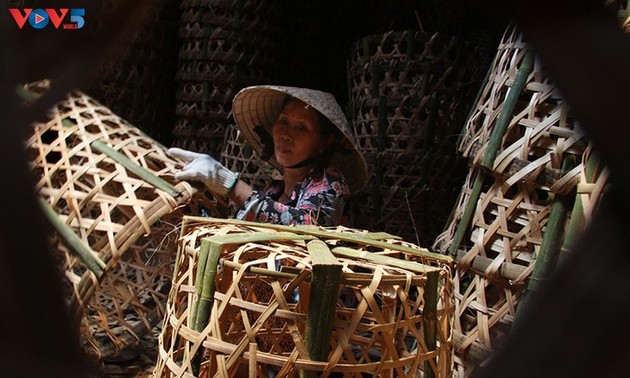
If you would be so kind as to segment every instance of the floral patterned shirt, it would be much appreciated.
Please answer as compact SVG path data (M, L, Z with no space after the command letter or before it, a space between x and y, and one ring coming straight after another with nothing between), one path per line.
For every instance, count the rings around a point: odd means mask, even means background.
M285 203L278 201L284 191L284 181L276 181L265 193L254 190L236 215L237 219L287 225L302 224L313 224L323 226L339 226L345 204L350 194L348 186L340 172L331 168L325 169L314 169L300 182L296 184L291 193L290 200Z

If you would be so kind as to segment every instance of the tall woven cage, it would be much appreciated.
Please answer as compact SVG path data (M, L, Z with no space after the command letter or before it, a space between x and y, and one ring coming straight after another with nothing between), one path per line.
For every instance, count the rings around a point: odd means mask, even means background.
M572 116L571 111L518 29L510 24L503 35L490 71L459 142L459 150L470 159L470 169L447 228L435 241L434 250L453 256L456 261L455 289L456 315L454 331L456 376L467 376L500 345L532 295L536 295L538 283L548 279L567 252L597 204L607 180L606 170L602 168L579 126Z
M175 113L175 79L178 45L177 36L178 0L158 0L147 5L138 28L128 41L124 41L126 47L120 59L104 61L96 73L83 90L106 106L118 115L139 128L153 139L163 144L169 144L172 138L172 131ZM96 20L106 18L126 7L123 0L105 0L99 10L97 16L91 15ZM88 25L97 29L99 25Z
M431 244L439 232L443 230L466 173L466 163L457 152L456 143L482 76L471 68L476 67L474 50L457 38L438 33L433 34L410 30L367 36L357 41L352 48L349 70L350 101L348 111L360 148L365 155L372 174L366 187L351 200L351 220L354 227L383 230L400 236L407 240L426 245Z
M267 83L271 80L273 67L276 62L277 48L274 37L274 31L268 21L275 10L275 0L183 0L180 5L181 14L178 24L178 36L180 40L176 77L176 119L173 132L175 146L220 157L226 132L231 122L230 117L232 99L239 90L246 86Z
M253 377L313 375L355 377L365 376L448 377L452 370L451 326L453 305L451 262L449 257L433 253L391 235L341 227L327 228L312 226L282 226L233 220L184 217L173 281L159 343L155 377L249 376Z
M48 112L48 120L34 125L26 147L41 204L51 226L50 240L61 272L70 315L80 326L81 342L87 352L98 360L116 356L121 350L137 344L139 339L162 320L174 264L178 225L184 215L206 215L221 216L225 212L223 204L186 182L175 182L172 174L183 167L183 163L168 156L165 148L103 105L82 92L74 92Z

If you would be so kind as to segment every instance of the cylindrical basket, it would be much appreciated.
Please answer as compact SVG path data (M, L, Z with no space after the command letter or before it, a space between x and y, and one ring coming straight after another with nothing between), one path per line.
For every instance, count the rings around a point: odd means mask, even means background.
M312 226L289 227L232 220L184 217L173 281L159 343L159 354L154 377L235 376L296 376L300 373L360 377L364 375L416 377L422 370L425 377L448 377L451 370L451 336L453 301L450 258L434 254L391 235L344 228L324 228Z
M175 182L172 174L184 164L168 156L164 147L93 99L83 93L75 92L51 110L48 121L36 124L26 146L41 203L55 232L51 239L64 280L71 316L81 323L81 334L87 351L101 358L114 355L120 350L137 343L140 337L161 320L171 280L178 223L184 214L221 216L222 206L213 199L186 182Z

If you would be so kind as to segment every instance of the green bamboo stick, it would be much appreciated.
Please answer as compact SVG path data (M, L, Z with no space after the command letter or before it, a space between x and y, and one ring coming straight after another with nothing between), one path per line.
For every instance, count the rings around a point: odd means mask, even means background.
M235 219L228 219L208 217L190 216L186 216L186 220L208 223L229 224L271 229L279 231L284 231L296 234L310 235L320 239L326 239L337 240L369 246L397 251L411 254L419 257L430 258L446 264L452 264L453 258L437 253L429 252L426 248L417 249L401 245L393 244L385 241L372 239L368 237L364 237L359 234L347 233L317 229L311 226L289 226L266 223L259 223Z
M161 178L137 164L121 153L111 148L104 143L98 140L96 140L91 143L91 147L100 152L106 155L148 183L174 197L178 197L181 193L179 190Z
M204 281L204 277L209 251L209 244L202 241L202 244L199 250L197 262L197 270L195 280L195 292L197 300L192 304L190 324L193 329L196 329L197 319L198 304L202 294Z
M529 306L533 297L539 293L545 282L551 278L556 268L560 252L565 226L569 199L569 195L564 195L557 193L552 203L540 249L535 261L535 265L517 308L515 319L515 327L522 316L523 311ZM566 158L563 164L563 171L568 172L576 165L575 158L571 155Z
M209 316L212 306L214 298L216 273L222 244L214 242L208 238L204 238L201 243L201 250L207 249L207 257L205 267L203 271L202 283L196 311L195 320L192 329L196 331L201 332L207 325L209 321Z
M532 72L535 53L531 48L526 54L522 61L511 89L507 97L503 108L492 131L489 141L481 161L481 166L491 171L502 139L511 118L515 106L518 99L526 85L528 76ZM465 208L464 213L458 225L451 246L450 244L449 253L452 257L457 255L457 251L470 224L481 192L481 187L486 174L482 168L478 173L474 183L472 191Z
M379 264L386 265L421 273L425 273L438 271L439 272L441 268L431 266L411 261L404 260L388 256L373 253L364 251L360 251L345 247L336 247L332 249L332 254L353 259L362 259Z
M327 361L330 350L330 340L333 330L335 309L338 296L343 266L335 257L324 242L317 240L309 241L307 246L313 266L310 301L309 305L305 337L305 344L311 360L316 361Z
M567 229L565 239L561 249L560 261L562 261L567 253L572 250L574 242L585 221L583 204L581 195L577 193ZM593 151L586 161L586 166L584 167L586 179L588 183L592 183L594 179L596 169L599 165L599 157Z
M99 280L103 276L106 264L98 258L96 256L95 252L79 238L73 230L66 224L62 222L50 204L41 198L39 198L40 205L46 218L60 236L65 244L75 256L79 257L89 270L94 273Z
M439 272L436 271L427 273L427 279L423 297L424 299L424 304L422 322L424 330L424 338L428 351L434 351L437 347L437 315L438 293ZM433 378L435 375L430 363L430 359L424 362L424 378Z
M451 244L449 248L449 254L454 257L457 257L457 252L465 234L472 220L474 212L477 206L477 202L480 196L482 185L486 174L482 170L478 170L475 179L469 199L468 199L461 219L457 227Z
M480 165L492 171L498 149L502 140L508 125L513 116L513 111L520 96L527 83L528 78L533 69L535 54L533 49L529 49L524 57L518 70L512 86L505 101L504 106L499 116L493 129L481 163Z

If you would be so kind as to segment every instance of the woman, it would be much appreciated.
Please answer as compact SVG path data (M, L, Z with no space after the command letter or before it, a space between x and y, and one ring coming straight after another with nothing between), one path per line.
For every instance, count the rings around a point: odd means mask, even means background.
M209 190L218 195L229 197L240 209L235 217L239 219L281 224L315 224L323 226L339 225L344 206L350 193L359 189L367 182L367 169L364 159L357 149L347 121L341 109L331 94L311 89L275 86L253 86L241 90L234 98L232 112L237 125L246 139L259 154L283 174L283 179L275 183L264 192L255 190L210 156L174 148L169 149L169 154L188 162L181 172L174 174L176 179L195 180L203 182Z

